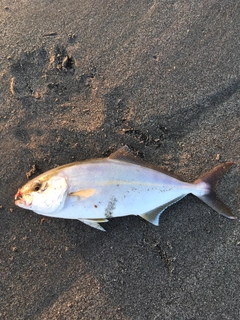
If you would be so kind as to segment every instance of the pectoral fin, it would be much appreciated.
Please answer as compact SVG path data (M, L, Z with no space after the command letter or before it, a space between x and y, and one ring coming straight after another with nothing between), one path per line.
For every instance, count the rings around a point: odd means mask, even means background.
M154 209L141 215L140 216L144 219L153 224L157 226L159 225L159 218L161 214L166 208L180 200L183 196L181 196L169 202L165 203L165 204Z
M95 193L96 190L94 189L87 189L85 190L79 190L75 192L72 192L68 195L73 196L75 196L81 198L87 198L91 196Z
M87 225L102 231L105 231L105 229L99 225L99 223L108 222L108 220L106 219L77 219L80 221L86 224Z

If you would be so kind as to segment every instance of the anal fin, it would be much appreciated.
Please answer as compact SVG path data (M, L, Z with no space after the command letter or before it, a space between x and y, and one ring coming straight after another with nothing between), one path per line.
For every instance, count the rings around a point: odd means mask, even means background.
M153 224L157 226L159 225L159 218L162 212L168 207L173 204L177 202L185 196L181 196L166 203L161 206L158 207L152 210L140 215L142 218Z

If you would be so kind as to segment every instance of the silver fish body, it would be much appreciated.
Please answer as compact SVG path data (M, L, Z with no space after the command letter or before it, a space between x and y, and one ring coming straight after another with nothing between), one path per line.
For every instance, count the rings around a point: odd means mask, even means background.
M47 172L30 181L18 191L15 197L15 204L21 207L32 210L40 214L58 218L77 219L93 227L104 230L98 223L106 222L111 218L129 215L138 215L152 223L158 226L160 214L169 206L191 193L202 200L216 211L230 218L236 218L231 212L215 195L214 188L217 182L232 165L230 162L220 165L193 183L184 182L168 174L153 166L135 158L129 153L129 149L125 146L114 153L108 158L78 162L58 167Z

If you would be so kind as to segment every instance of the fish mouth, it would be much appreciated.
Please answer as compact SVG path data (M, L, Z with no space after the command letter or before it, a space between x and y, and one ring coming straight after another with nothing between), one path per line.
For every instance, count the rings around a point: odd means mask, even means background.
M15 200L15 205L21 207L26 206L26 202L22 199L23 200Z
M14 198L15 200L15 205L17 205L17 206L25 208L30 206L32 203L32 197L29 195L26 196L28 197L24 197L23 194L22 194L20 189L19 188Z

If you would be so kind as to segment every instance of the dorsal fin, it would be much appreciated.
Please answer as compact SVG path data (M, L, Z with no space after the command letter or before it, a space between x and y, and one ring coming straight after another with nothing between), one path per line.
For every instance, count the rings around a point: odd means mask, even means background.
M148 163L134 156L128 146L127 147L126 145L122 147L109 156L109 159L112 159L126 162L142 166L142 167L146 167L151 169L160 171L158 167Z
M126 145L122 147L109 156L109 159L117 160L126 162L138 165L154 170L158 171L172 177L182 181L184 181L182 178L175 174L171 173L170 173L165 169L158 166L153 165L144 161L144 160L137 158L131 153L131 151L127 145Z
M126 145L125 145L113 153L109 156L109 159L121 160L123 161L130 162L136 160L136 159L131 152L130 148Z

